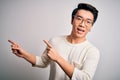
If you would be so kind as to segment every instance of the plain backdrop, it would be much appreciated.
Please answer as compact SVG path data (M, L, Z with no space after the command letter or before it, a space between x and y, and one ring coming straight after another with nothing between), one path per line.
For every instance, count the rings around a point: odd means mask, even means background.
M94 80L120 80L120 70L119 72L120 64L119 60L120 54L120 35L119 37L120 31L120 8L119 10L120 4L120 0L0 0L0 80L48 80L49 72L49 66L46 68L40 68L32 67L32 65L23 59L17 57L11 52L10 45L7 40L10 39L15 41L21 45L24 49L33 54L36 55L40 56L44 50L46 46L43 42L44 39L47 40L52 37L62 35L66 35L70 34L72 26L71 25L71 14L74 8L76 8L78 3L82 2L89 3L95 6L99 11L99 15L97 21L93 26L92 30L91 31L87 36L88 40L92 42L100 51L100 60L94 78Z

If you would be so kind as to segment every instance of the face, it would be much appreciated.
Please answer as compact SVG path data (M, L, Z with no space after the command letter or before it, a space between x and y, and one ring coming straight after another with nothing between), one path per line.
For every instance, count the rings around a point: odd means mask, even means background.
M72 30L72 34L71 35L76 38L85 38L87 34L90 30L92 26L94 18L92 13L89 11L81 9L82 10L78 10L74 17L73 21L71 21L72 26L73 26Z

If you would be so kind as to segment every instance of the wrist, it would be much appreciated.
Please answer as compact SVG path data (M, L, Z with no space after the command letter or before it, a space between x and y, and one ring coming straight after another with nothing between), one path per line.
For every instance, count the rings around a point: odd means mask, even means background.
M25 52L23 56L23 58L29 62L33 65L37 64L36 63L36 56L30 53L26 52Z
M63 62L63 59L60 55L56 60L55 62L59 64L62 60Z
M22 57L24 58L28 58L29 57L29 53L25 51L24 50Z

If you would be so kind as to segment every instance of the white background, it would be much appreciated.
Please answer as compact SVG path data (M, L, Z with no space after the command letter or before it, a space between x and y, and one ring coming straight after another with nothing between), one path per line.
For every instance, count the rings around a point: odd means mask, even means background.
M49 67L44 69L43 68L39 68L33 67L28 62L23 59L19 58L12 54L10 48L10 44L6 40L11 39L17 42L26 50L31 53L35 55L41 55L45 47L45 45L43 42L44 39L49 40L49 38L54 37L52 36L65 35L70 34L71 30L71 14L74 8L76 8L78 3L82 2L86 2L91 4L95 6L99 11L99 14L97 22L94 25L91 31L88 35L88 40L89 40L97 47L98 47L101 53L101 57L98 66L94 79L95 80L120 80L120 70L119 72L120 64L119 60L120 54L120 46L119 48L120 42L120 35L119 37L120 31L120 8L119 10L120 5L120 1L118 0L65 0L15 0L0 0L0 80L48 80L49 72Z

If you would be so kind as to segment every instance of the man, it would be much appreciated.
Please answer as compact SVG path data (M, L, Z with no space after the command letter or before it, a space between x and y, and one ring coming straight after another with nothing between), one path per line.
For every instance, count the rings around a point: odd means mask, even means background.
M55 37L49 40L49 42L45 40L44 41L47 46L47 47L41 57L36 56L27 52L19 45L13 41L12 40L8 40L12 45L11 44L11 48L14 54L25 59L30 62L33 66L42 67L40 68L47 67L49 64L50 66L50 75L49 80L86 80L90 80L93 78L99 59L99 50L89 42L86 38L86 36L91 29L97 18L98 14L98 12L96 8L89 4L84 3L80 3L77 8L73 10L72 15L71 23L72 25L72 30L70 35Z

